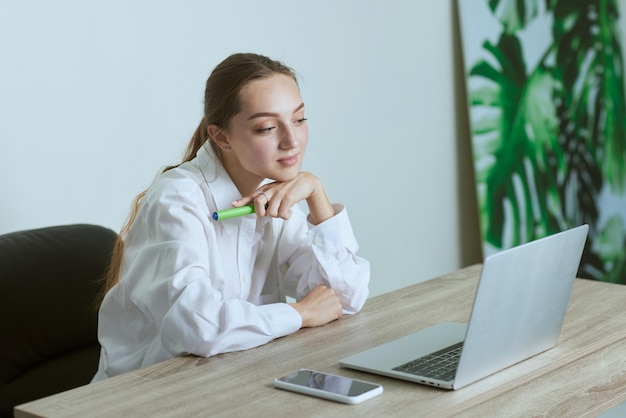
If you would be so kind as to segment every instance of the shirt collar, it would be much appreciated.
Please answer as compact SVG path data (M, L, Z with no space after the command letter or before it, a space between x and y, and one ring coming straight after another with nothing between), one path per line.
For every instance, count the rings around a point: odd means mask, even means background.
M215 154L208 141L197 152L195 161L198 169L206 181L208 187L217 209L231 208L231 202L240 198L241 196L237 188Z
M223 209L230 208L232 202L241 198L242 196L227 172L215 154L208 140L197 152L195 160L198 169L204 177L209 188L217 209ZM264 185L272 181L266 178L261 185Z

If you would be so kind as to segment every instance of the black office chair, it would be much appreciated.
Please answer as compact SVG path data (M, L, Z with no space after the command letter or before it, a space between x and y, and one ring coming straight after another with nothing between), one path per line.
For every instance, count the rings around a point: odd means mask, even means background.
M101 278L108 264L117 234L109 229L95 225L77 224L15 232L0 236L0 416L13 417L13 406L89 383L97 368L99 353L97 337L97 312L95 304L102 285Z

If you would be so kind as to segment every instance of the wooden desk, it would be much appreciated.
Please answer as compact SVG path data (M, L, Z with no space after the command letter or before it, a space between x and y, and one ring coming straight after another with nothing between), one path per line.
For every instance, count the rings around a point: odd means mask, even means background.
M173 359L163 363L16 407L15 417L180 416L359 416L528 416L545 414L551 416L594 416L626 399L626 286L577 279L558 345L554 348L457 391L449 391L342 368L338 364L338 359L444 320L464 322L468 320L481 266L477 265L435 279L370 299L362 312L320 328L306 329L258 348L242 352L224 354L205 359L191 356ZM358 405L350 406L275 389L272 379L303 367L379 382L385 387L383 395Z

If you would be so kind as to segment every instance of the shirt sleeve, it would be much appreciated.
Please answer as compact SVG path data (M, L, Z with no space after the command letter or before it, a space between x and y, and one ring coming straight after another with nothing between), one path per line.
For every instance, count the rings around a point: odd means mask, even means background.
M151 357L150 349L163 349L173 356L189 353L206 357L223 352L242 350L262 345L274 339L297 331L301 325L300 315L289 304L279 303L258 306L245 300L225 296L228 289L216 287L210 273L210 264L220 262L216 249L217 239L204 196L195 183L185 184L179 181L175 190L153 186L146 198L129 234L125 249L127 264L125 286L128 290L130 300L146 317L143 325L156 330L161 341L156 340L148 350L147 356Z
M369 293L370 267L369 262L356 255L359 247L354 235L346 208L339 204L334 204L335 216L317 225L309 224L304 237L300 236L297 231L289 231L285 233L284 241L281 245L281 256L284 261L284 278L288 292L294 295L298 301L318 285L325 285L334 289L341 301L344 314L352 314L358 312L364 306Z

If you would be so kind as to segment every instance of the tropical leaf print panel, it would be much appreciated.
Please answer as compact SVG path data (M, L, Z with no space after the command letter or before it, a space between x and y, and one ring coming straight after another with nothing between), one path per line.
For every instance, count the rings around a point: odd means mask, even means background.
M590 232L578 276L626 284L626 89L624 77L623 40L624 19L620 14L626 0L458 0L465 67L473 156L483 249L486 255L585 223L590 224Z

